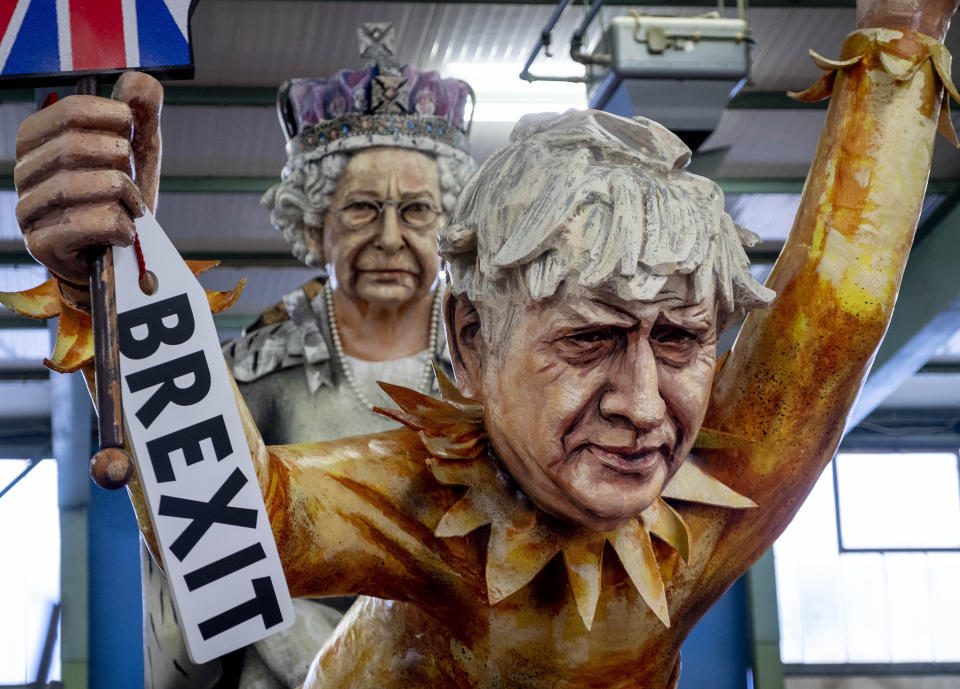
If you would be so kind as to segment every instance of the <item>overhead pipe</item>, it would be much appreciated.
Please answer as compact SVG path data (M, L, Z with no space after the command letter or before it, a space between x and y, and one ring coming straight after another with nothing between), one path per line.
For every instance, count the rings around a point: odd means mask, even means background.
M586 77L572 76L568 77L558 76L547 76L535 75L530 72L533 63L539 54L541 49L545 49L545 53L549 58L551 55L549 49L552 42L552 33L562 14L569 4L571 0L559 0L558 4L542 31L538 41L519 76L523 80L530 82L539 81L548 81L582 83L586 83Z
M571 38L570 45L570 57L576 62L586 65L609 65L612 61L612 56L607 54L596 54L592 55L581 52L583 43L583 39L587 29L592 22L603 5L605 0L594 0L587 12L583 20L576 30Z

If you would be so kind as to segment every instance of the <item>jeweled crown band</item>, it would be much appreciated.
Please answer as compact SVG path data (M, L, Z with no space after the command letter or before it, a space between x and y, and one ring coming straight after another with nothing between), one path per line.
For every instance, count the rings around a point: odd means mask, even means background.
M320 149L339 148L344 146L331 146L336 142L353 137L376 137L377 143L386 144L385 138L400 140L428 139L461 151L467 152L467 138L464 132L453 126L445 118L415 114L403 115L394 114L390 115L345 115L314 124L304 126L300 134L292 138L287 145L288 156L304 154Z

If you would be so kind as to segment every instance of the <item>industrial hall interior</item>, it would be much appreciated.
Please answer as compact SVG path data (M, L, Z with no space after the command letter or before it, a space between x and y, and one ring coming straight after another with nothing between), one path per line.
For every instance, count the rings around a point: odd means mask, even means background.
M6 0L0 9L0 689L960 689L960 100L950 59L960 51L959 0L113 0Z

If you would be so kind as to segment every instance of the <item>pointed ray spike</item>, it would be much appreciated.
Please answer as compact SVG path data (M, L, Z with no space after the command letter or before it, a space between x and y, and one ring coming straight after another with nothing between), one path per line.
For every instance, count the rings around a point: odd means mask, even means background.
M881 50L879 54L879 60L885 71L897 81L902 81L910 79L916 72L925 60L906 59L886 52Z
M373 412L383 415L415 430L419 430L421 427L420 419L401 410L391 409L375 406Z
M860 55L854 57L846 60L833 60L822 56L815 51L811 49L808 51L816 66L825 71L831 71L850 67L856 64L862 60L864 56Z
M539 524L519 529L509 524L493 524L488 546L486 570L486 580L490 605L498 603L522 588L532 580L540 571L559 552L559 542L556 536L548 529Z
M445 402L433 398L412 389L382 381L376 381L380 388L397 404L405 411L414 414L420 415L449 406Z
M50 279L39 285L30 289L18 292L0 292L0 304L22 316L35 319L46 319L57 315L61 312L62 304L56 277Z
M199 275L219 265L222 261L218 260L185 260L186 264L193 274L195 276Z
M473 487L487 485L498 480L493 470L488 463L483 461L463 462L429 458L427 462L435 478L441 483L447 485L457 485Z
M456 385L445 373L434 360L433 366L442 398L446 401L456 404L467 405L477 405L478 403L465 397Z
M465 437L432 437L420 432L421 439L429 452L435 456L447 459L469 459L477 457L486 446L485 436L478 434L472 434Z
M938 121L938 131L955 146L960 147L960 142L950 117L950 97L960 103L960 95L952 80L951 54L942 44L933 44L931 48L931 55L934 67L947 93L943 98Z
M791 99L802 102L817 102L829 98L832 94L836 73L836 71L830 71L811 86L805 90L800 92L788 91L787 94Z
M379 385L403 411L379 409L379 413L395 418L408 426L422 430L435 437L443 435L462 435L475 430L482 435L482 408L478 406L459 407L447 402L404 387L378 381ZM401 414L406 417L406 421L400 419Z
M64 309L59 318L57 336L54 350L50 358L44 360L44 365L61 373L72 373L93 360L94 354L93 334L90 315L70 309Z
M641 520L646 528L676 550L684 562L689 562L691 539L688 526L679 514L662 499L657 499L653 504L641 513Z
M757 507L756 503L735 491L702 470L695 462L694 458L690 457L682 463L679 469L661 493L661 497L682 500L738 509Z
M665 626L670 627L669 613L664 586L649 534L638 520L633 520L626 525L617 530L612 544L628 575L642 598Z
M949 51L944 45L938 43L930 46L933 63L939 77L943 83L945 88L955 101L960 102L960 94L957 89L952 80L952 58Z
M960 149L960 140L954 127L950 114L950 106L949 102L950 98L948 96L944 96L939 115L938 122L938 132L942 135L952 144L956 147Z
M749 447L753 441L741 436L712 429L705 428L701 428L694 443L694 449L724 449Z
M590 533L562 550L568 577L578 611L587 630L591 630L600 593L605 538L602 534Z
M240 297L245 285L246 278L242 278L233 289L226 291L218 291L204 290L207 297L210 309L212 313L218 313L231 307Z
M456 503L444 514L435 530L435 535L439 537L446 537L463 536L486 524L490 523L491 519L478 504L474 502L469 492L465 497Z

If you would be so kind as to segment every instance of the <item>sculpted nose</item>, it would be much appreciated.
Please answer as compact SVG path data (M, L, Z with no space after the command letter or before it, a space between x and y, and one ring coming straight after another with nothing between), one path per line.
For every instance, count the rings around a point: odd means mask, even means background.
M666 413L666 406L659 389L659 374L655 357L646 339L640 341L630 344L621 366L615 367L611 372L608 388L600 400L600 411L602 416L612 421L616 416L627 420L632 426L643 429L652 429L662 422Z
M383 208L382 214L380 220L380 231L377 237L376 247L388 253L395 253L404 247L404 241L401 229L399 225L397 212L395 207L391 205Z

